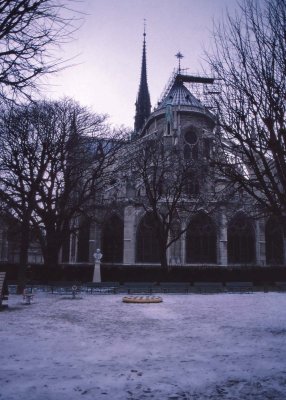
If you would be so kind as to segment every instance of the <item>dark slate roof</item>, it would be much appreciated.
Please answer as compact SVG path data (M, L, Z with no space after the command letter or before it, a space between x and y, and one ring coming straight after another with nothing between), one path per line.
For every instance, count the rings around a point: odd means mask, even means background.
M181 80L176 80L169 91L158 105L157 110L164 108L169 105L174 106L189 106L193 108L198 110L205 111L205 108L200 101L193 96L190 91L186 88Z

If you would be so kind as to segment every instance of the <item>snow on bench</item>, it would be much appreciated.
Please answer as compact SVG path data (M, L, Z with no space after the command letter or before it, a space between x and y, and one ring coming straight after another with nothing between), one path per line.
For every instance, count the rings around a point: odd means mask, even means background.
M129 293L127 294L141 294L139 293L151 294L153 291L155 283L151 282L125 282L124 286L121 288Z
M188 293L190 289L190 284L185 282L160 282L159 289L164 293Z
M222 283L223 282L194 282L193 287L194 291L201 293L213 293L220 292L224 291L224 287Z
M51 286L50 284L52 294L61 295L71 295L73 300L74 299L75 299L77 294L80 293L82 287L77 284L73 284L70 282L66 283L60 282L54 282Z
M72 295L73 298L75 298L77 293L78 294L81 290L81 285L79 284L80 283L67 281L68 282L62 281L57 281L49 283L50 291L52 294L61 295Z
M119 283L117 282L89 282L91 283L87 283L84 285L86 293L93 294L101 294L116 293L118 286L119 288Z

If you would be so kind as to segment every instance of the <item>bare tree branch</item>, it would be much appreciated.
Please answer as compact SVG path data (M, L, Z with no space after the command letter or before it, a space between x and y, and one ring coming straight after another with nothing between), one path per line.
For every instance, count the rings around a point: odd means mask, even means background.
M76 20L73 16L75 13L67 7L66 3L59 0L0 0L0 99L5 100L16 100L19 96L30 99L32 91L38 88L38 78L48 73L59 70L63 67L62 61L55 55L54 51L64 42L70 39L72 33L76 28Z
M167 138L162 135L149 134L141 139L131 143L123 149L125 164L124 172L125 176L133 185L133 189L129 199L134 205L144 209L147 213L151 213L156 225L156 231L160 248L160 259L162 267L167 267L167 249L185 233L189 226L190 217L196 210L203 209L212 212L219 204L214 188L210 183L213 172L209 166L207 160L188 160L184 158L183 149L179 143L170 145Z
M65 237L70 230L71 222L79 216L88 213L92 213L97 205L97 199L107 181L110 180L111 168L118 150L122 145L121 131L114 132L110 129L106 121L106 116L92 113L71 100L66 99L58 102L40 102L25 106L18 106L4 114L1 120L0 151L0 194L2 202L8 207L18 220L25 224L25 234L27 238L31 227L36 232L41 245L46 265L57 265L59 251Z
M286 34L286 4L285 0L264 1L263 3L253 0L243 0L238 13L234 16L228 15L225 21L215 27L213 51L206 56L215 75L223 82L221 94L217 97L217 104L219 111L219 124L221 128L221 150L219 156L214 161L224 175L234 183L238 189L241 188L252 197L260 212L286 216L286 121L285 115L286 107Z

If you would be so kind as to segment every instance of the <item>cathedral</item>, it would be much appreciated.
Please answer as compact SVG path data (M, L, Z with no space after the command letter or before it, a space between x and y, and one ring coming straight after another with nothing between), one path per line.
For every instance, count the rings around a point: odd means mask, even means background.
M286 243L282 226L275 217L257 218L253 209L252 200L247 198L242 192L214 206L211 200L195 207L190 203L190 209L180 220L181 235L166 249L167 264L171 266L249 266L286 265ZM181 68L182 53L177 54L178 66L174 71L158 103L152 110L147 79L146 36L144 31L140 83L136 103L134 132L129 145L133 149L150 138L160 135L171 147L180 144L182 158L186 161L190 160L201 168L205 166L208 175L206 179L209 183L218 187L222 185L223 179L209 166L212 153L216 151L216 136L220 134L217 128L217 112L212 106L211 96L218 90L214 78L191 75ZM96 248L100 248L103 254L102 263L122 266L160 265L158 236L152 214L136 200L140 187L126 173L121 175L120 182L108 187L105 196L106 202L113 193L113 205L105 214L101 224L91 227L89 239L89 263ZM190 198L199 198L199 190L206 190L197 182L193 182L189 191ZM207 91L209 96L199 96Z
M217 136L221 134L217 126L217 112L213 106L212 99L218 89L215 80L211 77L190 75L181 66L182 53L177 54L178 66L174 71L160 99L153 109L151 105L147 77L146 35L144 31L141 71L139 89L135 105L135 120L134 129L129 142L125 144L125 149L135 149L155 137L161 137L169 147L179 146L181 160L197 165L206 186L203 186L199 179L186 184L189 200L185 209L174 223L177 227L178 235L166 248L167 266L218 266L225 267L240 266L280 266L286 264L286 242L283 227L274 216L263 217L258 218L255 214L251 200L242 193L238 193L221 201L210 199L201 204L197 201L207 192L206 185L217 193L225 183L211 165L212 154L220 150L216 147ZM93 220L84 219L78 220L78 231L71 234L61 252L59 263L65 265L93 265L95 250L100 249L103 255L101 262L102 266L130 266L135 267L160 265L159 239L152 213L137 200L144 197L144 188L138 184L137 179L125 166L125 170L115 179L108 184L102 195L102 206ZM7 231L4 224L0 236L1 262L17 262L16 247L8 243ZM29 263L41 263L42 259L37 246L29 253ZM121 157L127 165L124 149Z

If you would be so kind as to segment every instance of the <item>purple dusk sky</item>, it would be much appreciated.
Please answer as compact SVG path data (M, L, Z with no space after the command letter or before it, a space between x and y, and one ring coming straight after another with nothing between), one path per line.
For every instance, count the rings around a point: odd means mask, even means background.
M67 58L77 55L76 59L70 62L76 65L50 77L48 82L53 86L46 91L47 97L56 98L67 96L72 97L83 105L89 106L95 112L109 114L111 124L133 127L135 110L134 104L136 99L139 84L142 48L144 17L146 21L146 27L148 82L151 99L152 107L156 105L157 101L173 70L177 65L177 61L174 55L180 50L184 55L182 62L182 68L189 68L189 73L197 73L202 72L203 60L203 49L209 46L211 39L211 33L213 20L218 21L227 7L231 12L237 4L237 0L83 0L75 4L75 8L83 13L83 23L79 30L74 33L74 40L70 43L62 45L61 56Z

